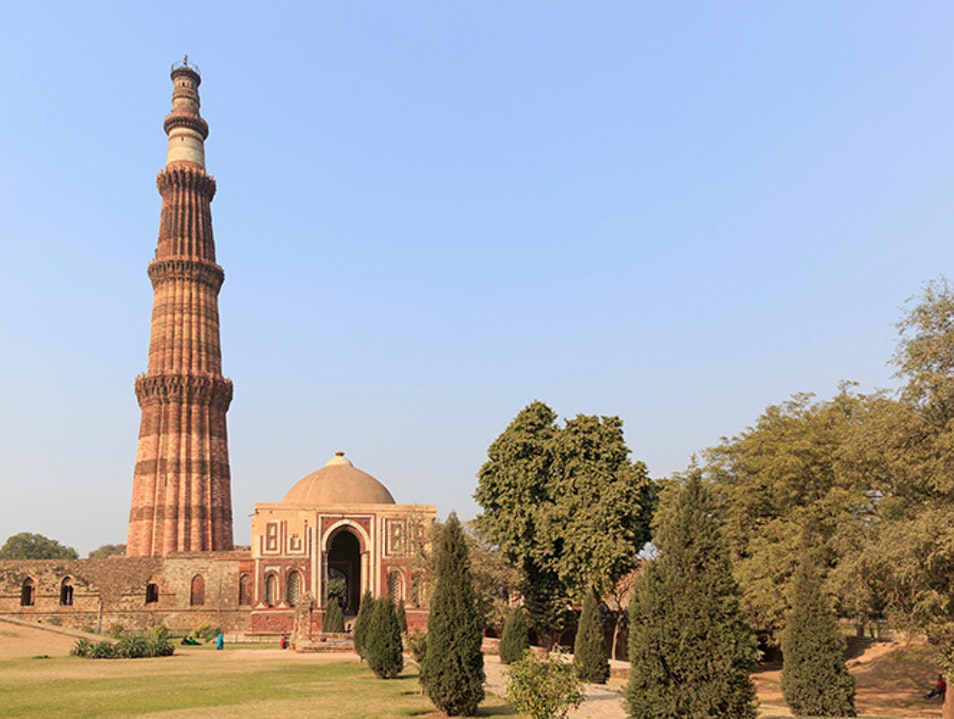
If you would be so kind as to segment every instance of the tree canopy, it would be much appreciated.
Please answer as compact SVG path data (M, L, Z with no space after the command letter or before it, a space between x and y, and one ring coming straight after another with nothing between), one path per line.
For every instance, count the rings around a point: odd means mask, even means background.
M24 532L9 537L0 549L0 560L15 559L19 560L28 559L78 559L79 553L72 547L64 546L57 541L40 534Z
M568 600L581 600L590 586L601 594L609 590L616 581L636 565L638 552L649 539L649 521L653 503L652 487L644 463L630 460L620 418L579 415L559 426L555 412L539 400L524 408L488 449L488 461L480 468L475 498L484 510L476 521L478 527L522 573L527 608L536 627L548 633L561 628Z
M90 559L104 559L113 556L125 556L126 544L106 544L89 552L88 557Z

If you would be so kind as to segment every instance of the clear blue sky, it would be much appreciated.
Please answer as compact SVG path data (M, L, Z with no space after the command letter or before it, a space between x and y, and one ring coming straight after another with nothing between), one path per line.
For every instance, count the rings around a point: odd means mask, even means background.
M829 398L842 378L859 381L862 390L894 386L889 360L902 303L954 261L954 4L947 2L652 3L648 2L32 3L1 0L0 61L4 70L0 124L0 540L18 531L40 531L82 551L125 540L139 417L132 379L146 368L152 293L145 269L155 248L161 202L153 178L166 159L162 120L170 107L169 65L187 53L202 71L202 113L211 126L206 161L220 188L212 207L219 261L228 277L220 296L224 369L236 387L229 421L236 541L246 543L254 503L280 501L289 486L340 450L387 485L400 503L431 503L469 519L478 511L471 497L487 447L522 407L539 398L562 415L620 415L630 447L657 478L685 468L693 453L746 429L764 408L805 390Z

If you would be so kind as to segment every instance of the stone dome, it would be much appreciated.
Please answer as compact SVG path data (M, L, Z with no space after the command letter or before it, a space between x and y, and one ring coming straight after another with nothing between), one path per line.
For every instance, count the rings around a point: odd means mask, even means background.
M288 491L283 500L285 504L317 506L356 504L395 504L394 498L385 486L372 476L354 467L350 460L344 457L344 452L337 452L335 456L328 461L325 466L301 479Z

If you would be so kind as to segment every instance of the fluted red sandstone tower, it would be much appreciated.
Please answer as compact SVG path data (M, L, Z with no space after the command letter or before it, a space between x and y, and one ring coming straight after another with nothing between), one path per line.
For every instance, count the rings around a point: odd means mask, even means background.
M163 126L168 137L167 166L156 176L162 204L158 246L148 270L154 293L147 373L136 378L135 392L142 411L126 556L163 556L173 552L229 550L233 548L232 518L226 416L232 397L232 382L222 376L217 297L225 275L216 262L210 205L216 189L215 181L205 170L204 144L209 126L199 115L199 73L186 60L173 66L171 76L174 86L171 111Z

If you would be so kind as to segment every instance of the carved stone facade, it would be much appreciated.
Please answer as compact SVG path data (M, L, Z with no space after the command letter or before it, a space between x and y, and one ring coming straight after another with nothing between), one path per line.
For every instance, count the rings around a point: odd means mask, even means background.
M225 274L216 262L210 205L216 190L215 180L206 173L204 146L209 127L199 114L199 74L185 63L172 70L173 106L163 125L168 137L167 165L157 176L157 186L162 197L160 228L155 258L147 269L154 291L148 370L136 380L135 390L142 412L127 544L127 557L160 557L179 552L228 551L234 547L226 416L232 397L232 383L222 375L217 297Z

